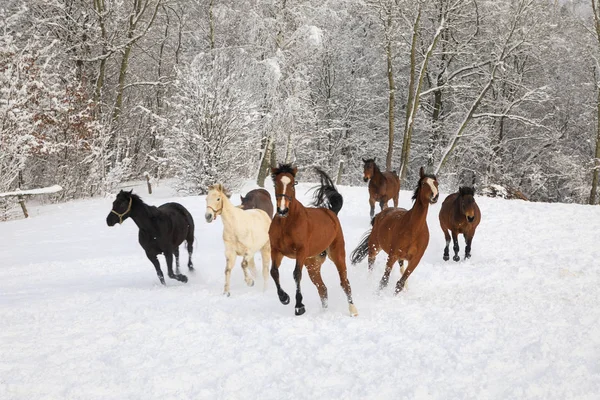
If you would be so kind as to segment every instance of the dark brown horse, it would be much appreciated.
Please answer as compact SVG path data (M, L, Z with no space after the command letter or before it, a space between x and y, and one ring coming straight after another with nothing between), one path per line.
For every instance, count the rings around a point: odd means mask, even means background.
M303 298L300 287L303 266L306 266L311 280L317 288L323 308L327 308L327 289L321 277L321 267L327 256L333 261L339 273L341 285L347 297L350 313L354 316L358 314L356 308L353 303L350 284L347 278L347 272L345 260L345 244L342 229L336 213L329 208L306 208L296 198L295 189L297 168L287 164L280 164L278 168L272 168L272 176L275 187L277 211L269 230L272 263L271 275L276 285L279 299L284 304L288 304L290 300L289 295L280 287L279 272L279 267L284 256L296 260L293 276L296 284L296 294L295 315L302 315L305 311L305 307L302 302ZM328 189L324 191L330 208L335 204L341 204L334 197L341 196L337 191ZM319 174L323 177L324 171L318 170Z
M387 204L390 199L393 199L394 207L398 207L398 201L400 186L400 179L395 171L391 172L387 171L383 173L375 163L376 158L372 159L363 159L364 165L364 174L363 179L365 182L369 181L368 189L369 191L370 217L374 217L375 202L379 202L381 210L387 208Z
M437 202L439 196L437 178L433 175L426 175L421 167L418 185L414 192L413 199L415 203L409 211L399 208L389 208L384 210L376 216L372 222L374 228L367 232L355 250L351 253L351 260L353 264L360 262L368 255L368 266L371 271L375 260L378 253L383 249L388 255L385 272L380 283L380 290L387 286L394 263L398 261L402 274L401 279L397 282L395 292L399 293L404 287L406 281L420 261L428 245L429 239L429 232L426 220L429 205ZM403 260L407 261L407 268L403 271Z
M190 271L194 270L191 259L193 250L194 232L194 221L187 209L178 203L167 203L157 207L145 204L140 197L135 194L121 190L118 194L106 219L107 225L112 227L117 223L121 223L130 217L135 222L139 229L138 239L148 258L154 266L160 282L165 285L164 276L157 258L157 254L164 254L166 260L169 277L185 283L189 279L184 275L180 273L179 256L179 246L183 241L187 241L187 249L189 254L188 267ZM173 256L175 256L176 266L174 273L172 266Z
M274 209L270 194L267 190L263 189L255 189L250 191L244 196L240 195L241 203L240 208L247 210L252 209L260 209L266 212L271 219L273 218L273 213Z
M458 192L447 196L442 205L439 215L440 226L444 233L446 242L443 258L445 261L449 260L450 231L452 236L454 253L453 260L458 262L460 259L459 254L458 235L462 233L466 241L465 258L471 258L471 244L477 227L481 219L481 212L474 198L475 190L471 187L460 187Z

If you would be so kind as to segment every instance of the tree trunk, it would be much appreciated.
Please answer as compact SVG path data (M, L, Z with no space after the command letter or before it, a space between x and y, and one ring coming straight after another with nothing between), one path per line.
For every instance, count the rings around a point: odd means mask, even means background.
M269 174L269 167L273 165L272 159L274 152L274 139L273 134L270 134L267 139L267 143L265 147L259 168L257 180L257 185L260 187L264 187L266 178Z
M389 98L388 103L388 146L386 160L386 170L390 171L392 167L392 163L394 140L395 110L395 86L393 73L391 33L391 26L392 22L391 17L391 10L388 10L386 41L387 70Z

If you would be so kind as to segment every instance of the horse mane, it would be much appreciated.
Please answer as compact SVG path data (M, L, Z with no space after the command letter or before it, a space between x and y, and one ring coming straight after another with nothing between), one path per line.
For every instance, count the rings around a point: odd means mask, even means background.
M222 184L221 183L217 183L208 187L208 190L216 190L222 193L227 197L229 198L231 196L231 192Z
M462 196L468 196L466 195L474 196L475 194L475 189L472 187L465 186L461 186L460 188L459 186L459 195Z
M280 163L278 167L279 168L274 169L272 173L272 179L274 180L279 174L284 173L288 173L292 175L295 179L295 172L293 167L292 164L284 164Z
M124 196L129 199L130 198L132 199L132 203L140 203L145 204L140 196L131 192L122 190L118 193L118 196Z
M421 187L421 184L420 184L423 179L430 178L434 180L437 180L436 176L432 174L426 174L421 178L419 180L416 188L414 191L412 198L412 200L416 200L418 197L419 192Z

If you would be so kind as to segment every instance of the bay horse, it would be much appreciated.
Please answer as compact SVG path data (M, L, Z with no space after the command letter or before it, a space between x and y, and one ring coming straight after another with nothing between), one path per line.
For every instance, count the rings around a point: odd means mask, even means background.
M266 212L272 220L274 209L270 194L267 190L259 188L250 191L244 196L240 196L241 203L240 208L245 210L254 209L261 209Z
M364 235L356 249L351 254L351 260L354 265L361 261L368 255L368 267L371 272L377 255L382 249L388 254L385 272L380 282L379 288L383 289L387 286L394 263L398 260L402 276L396 285L395 292L397 294L402 291L407 280L419 263L428 245L429 239L429 232L426 219L429 205L437 202L439 196L437 179L435 175L426 174L421 166L419 181L412 198L415 202L410 210L399 208L388 208L379 213L372 221L373 228ZM403 261L407 261L407 266L403 270Z
M135 222L139 229L138 240L140 244L145 251L148 258L154 266L160 282L165 285L164 277L157 256L162 253L165 257L170 278L185 283L189 280L185 275L181 274L179 268L179 245L186 239L188 254L188 271L194 271L192 258L194 235L194 221L187 209L178 203L170 202L157 207L145 204L139 196L133 193L121 190L118 194L106 219L107 225L111 227L117 223L122 224L129 216ZM176 261L176 268L174 274L172 266L173 254Z
M279 267L284 256L296 260L293 275L296 285L296 292L295 315L301 315L306 313L300 286L303 265L307 268L310 279L317 288L323 308L327 308L328 302L327 288L324 283L321 276L321 267L328 256L336 266L340 279L340 283L346 295L349 306L349 311L352 316L358 315L357 309L353 303L351 289L347 276L347 271L345 259L345 244L342 228L336 213L332 210L334 204L341 204L336 197L341 196L334 187L322 191L329 204L328 208L323 208L324 203L315 203L316 208L306 207L297 200L295 190L297 168L287 164L280 164L278 168L272 168L272 177L274 184L277 210L270 227L269 232L271 247L271 275L276 285L278 297L282 304L288 304L290 300L289 296L281 287L279 277ZM326 176L325 172L316 169L320 176Z
M253 255L260 250L262 256L264 291L267 287L270 258L269 227L271 223L271 219L264 210L258 209L243 210L233 205L229 199L230 195L221 183L210 186L206 198L206 206L205 219L209 224L221 214L223 222L223 238L225 246L225 253L226 261L224 294L230 297L230 275L237 256L242 256L242 269L244 273L245 281L248 286L254 286L254 281L248 270L256 277L256 269Z
M364 169L363 178L364 182L369 181L368 187L369 193L370 217L373 219L375 207L375 202L379 202L380 208L382 210L387 208L387 204L390 199L393 199L394 207L398 207L398 201L400 186L400 179L395 171L390 172L388 171L382 173L376 163L376 158L371 159L362 159L364 163Z
M463 234L466 242L465 255L465 259L471 257L471 244L477 227L481 219L481 213L479 208L474 199L475 191L473 187L459 187L459 191L455 193L448 195L442 204L439 215L440 225L445 237L446 243L443 256L444 261L449 261L450 230L452 236L454 253L453 260L457 262L460 260L459 254L458 235Z

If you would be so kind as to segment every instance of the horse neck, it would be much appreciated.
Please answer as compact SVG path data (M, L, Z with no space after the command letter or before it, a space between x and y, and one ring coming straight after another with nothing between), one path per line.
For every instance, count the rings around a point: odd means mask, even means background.
M385 178L379 167L375 164L373 166L373 176L371 180L375 183L380 183L384 181L386 179Z
M235 220L237 216L244 212L244 210L234 206L229 199L225 194L221 194L221 198L223 199L221 216L223 220L224 225L233 225Z
M158 212L154 208L146 204L142 201L138 199L132 201L132 203L130 215L131 219L135 222L139 229L145 231L154 231L155 228L152 222L152 217Z
M422 198L421 193L419 193L415 202L413 206L409 212L411 213L411 220L416 221L416 223L426 223L426 219L428 211L429 203L427 200Z

